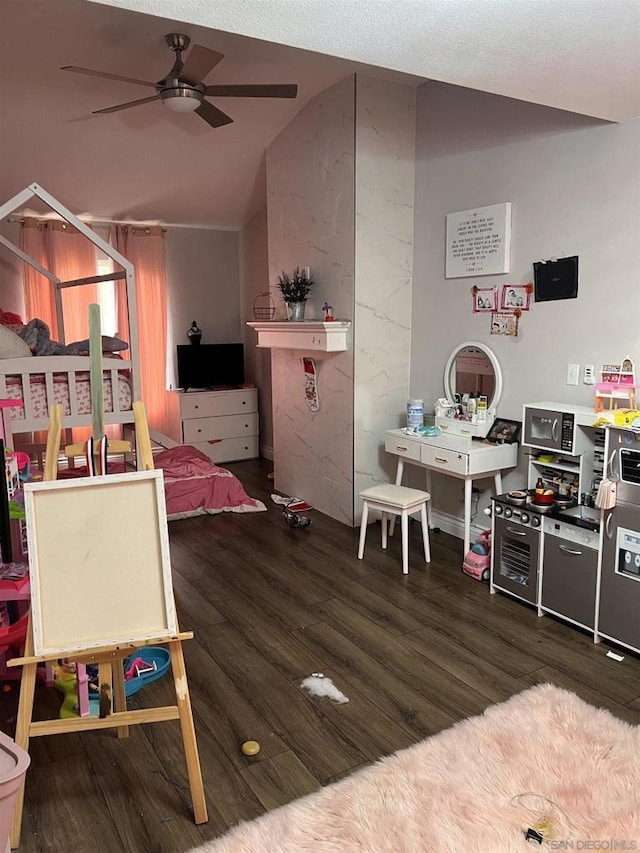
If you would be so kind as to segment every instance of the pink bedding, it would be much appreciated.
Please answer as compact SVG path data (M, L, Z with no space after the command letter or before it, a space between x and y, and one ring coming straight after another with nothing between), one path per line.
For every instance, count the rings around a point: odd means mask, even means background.
M48 418L48 409L44 374L31 374L29 380L35 418ZM90 414L91 410L89 373L76 373L76 386L79 414ZM70 400L67 376L63 374L54 374L54 402L63 404L63 414L70 415ZM118 381L119 411L129 411L132 407L132 390L128 379L120 374ZM7 398L22 401L23 395L21 376L6 376ZM103 382L104 412L113 412L112 393L110 376L105 376ZM9 409L11 420L24 420L24 409L20 405Z
M207 456L193 446L183 445L154 454L155 469L163 469L163 474L167 516L169 521L200 515L227 512L245 513L266 511L265 505L260 501L249 497L238 479L229 471L213 464ZM58 470L58 478L63 479L87 476L87 470L84 466L71 469ZM125 469L122 461L109 462L108 473L120 473Z
M155 467L164 471L164 477L167 514L169 520L185 518L196 515L226 512L235 512L240 513L266 511L266 507L261 501L253 499L248 496L239 480L229 471L213 464L206 455L192 446L185 445L162 451L154 456Z

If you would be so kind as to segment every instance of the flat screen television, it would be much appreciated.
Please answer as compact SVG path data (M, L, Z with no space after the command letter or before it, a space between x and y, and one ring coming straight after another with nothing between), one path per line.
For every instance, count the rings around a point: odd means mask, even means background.
M244 348L243 343L222 343L218 344L177 345L178 386L182 389L211 389L221 386L238 386L244 384Z

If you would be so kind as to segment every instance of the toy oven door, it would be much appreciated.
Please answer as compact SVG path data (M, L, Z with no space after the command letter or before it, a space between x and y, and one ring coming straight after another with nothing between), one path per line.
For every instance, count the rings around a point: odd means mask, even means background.
M530 603L537 603L538 571L540 548L540 531L532 528L528 528L514 520L500 517L494 520L493 564L492 575L493 585L505 590Z

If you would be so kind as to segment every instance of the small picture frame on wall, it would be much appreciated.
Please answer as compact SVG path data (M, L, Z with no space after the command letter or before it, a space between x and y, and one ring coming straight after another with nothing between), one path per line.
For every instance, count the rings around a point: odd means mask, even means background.
M530 289L527 285L516 285L506 284L502 286L500 309L526 311L530 311L530 300L531 296Z
M491 322L490 335L499 335L517 337L518 333L518 315L510 310L503 312L494 312L491 316Z
M497 293L496 288L476 288L472 289L473 303L473 313L491 312L497 310Z

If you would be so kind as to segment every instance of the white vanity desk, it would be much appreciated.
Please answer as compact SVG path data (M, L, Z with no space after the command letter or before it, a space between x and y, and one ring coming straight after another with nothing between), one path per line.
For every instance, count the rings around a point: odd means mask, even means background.
M431 493L431 470L464 480L464 554L470 549L470 540L472 485L474 479L493 477L496 495L502 493L501 473L503 469L514 467L517 463L518 444L491 445L460 436L444 435L430 437L408 434L403 429L387 430L385 437L385 450L398 457L395 484L401 485L405 462L426 469L426 490ZM428 524L432 528L431 505L431 500L427 505Z
M429 437L406 432L403 428L386 431L385 450L398 457L395 485L401 485L405 462L426 469L426 490L431 493L431 470L464 480L464 554L470 549L470 534L473 479L493 477L496 495L502 493L501 471L517 465L518 444L495 444L472 440L472 435L485 437L491 425L502 395L502 372L497 358L491 349L483 343L468 340L453 350L445 366L443 380L445 396L448 401L464 402L464 397L483 395L487 398L489 418L486 423L478 424L472 418L468 421L436 420L445 432L437 437ZM432 510L430 500L427 505L428 523L432 528Z

